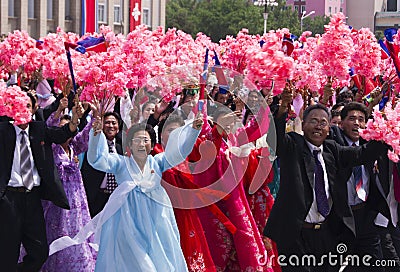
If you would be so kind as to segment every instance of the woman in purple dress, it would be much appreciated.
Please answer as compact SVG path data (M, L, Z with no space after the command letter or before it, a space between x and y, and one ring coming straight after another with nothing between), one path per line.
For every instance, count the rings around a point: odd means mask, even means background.
M92 122L89 122L84 129L73 138L60 145L53 144L53 151L55 164L57 168L59 176L63 184L71 209L69 210L62 209L47 201L43 201L43 205L47 230L47 238L49 244L56 239L63 236L75 236L81 228L87 224L91 218L89 213L86 195L79 167L79 162L77 156L81 153L87 151L88 146L89 132ZM94 271L96 255L95 251L91 248L88 241L87 243L72 246L49 257L42 269L43 272L64 272L71 272L75 271L84 272L90 272ZM61 126L71 121L68 115L60 116L66 104L61 101L59 109L48 118L47 125L52 126Z

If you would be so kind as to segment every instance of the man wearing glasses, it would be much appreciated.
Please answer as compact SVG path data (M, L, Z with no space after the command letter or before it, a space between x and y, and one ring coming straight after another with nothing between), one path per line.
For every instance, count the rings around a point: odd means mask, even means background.
M293 132L285 133L287 110L287 105L291 103L293 98L292 90L286 88L282 94L282 102L274 119L277 133L277 154L280 159L281 173L280 188L265 229L264 235L274 240L277 244L282 271L337 271L339 263L330 262L329 253L338 255L337 245L344 240L338 236L345 234L351 238L355 235L354 219L347 201L346 182L353 166L362 164L375 159L379 154L387 151L386 147L381 143L375 141L359 147L348 147L342 146L331 140L326 140L329 133L330 114L327 108L319 103L309 107L304 111L302 124L303 136Z

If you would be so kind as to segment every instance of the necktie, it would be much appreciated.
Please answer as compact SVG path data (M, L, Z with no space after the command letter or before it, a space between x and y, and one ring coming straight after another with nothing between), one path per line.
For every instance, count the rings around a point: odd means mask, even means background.
M399 167L396 166L398 165L394 163L393 166L393 178L394 194L396 201L400 202L400 180L399 171Z
M107 193L111 193L115 190L118 185L115 179L115 178L114 174L110 173L106 173L107 179L106 187L105 192ZM114 142L110 141L112 142L108 142L109 149L109 153L114 153Z
M26 139L27 135L26 131L21 131L20 136L21 134L20 147L20 172L24 186L28 189L31 190L33 186L33 178L31 161L31 157Z
M366 201L366 192L362 185L363 185L362 172L362 167L360 166L354 166L353 169L354 185L358 198L359 198L363 201ZM352 146L356 146L355 142L354 144L353 142Z
M326 217L329 213L329 205L326 193L325 187L324 174L323 170L322 165L318 158L318 154L322 151L318 149L319 150L313 150L313 154L315 161L315 192L318 211L322 216Z

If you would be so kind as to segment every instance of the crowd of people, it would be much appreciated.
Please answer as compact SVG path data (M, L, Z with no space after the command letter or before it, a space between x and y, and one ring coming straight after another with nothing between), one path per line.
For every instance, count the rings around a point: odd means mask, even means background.
M292 113L295 87L288 82L283 92L273 97L271 90L252 90L240 96L217 85L204 89L197 85L185 85L180 95L168 102L156 92L131 90L104 113L99 113L100 103L80 102L79 93L57 93L45 78L38 83L21 84L31 100L28 106L32 113L32 122L16 126L8 117L1 117L0 128L0 216L0 255L1 271L244 271L400 271L400 233L396 183L399 179L399 165L387 159L388 146L382 142L362 140L359 130L364 128L372 110L383 96L378 89L372 92L373 99L366 107L356 87L334 90L329 82L325 85L323 95L313 94L308 97L297 116ZM359 261L344 258L333 263L327 257L330 253L357 256ZM201 91L206 91L205 100L200 101ZM338 245L345 245L346 251L339 251ZM364 256L370 256L366 264Z

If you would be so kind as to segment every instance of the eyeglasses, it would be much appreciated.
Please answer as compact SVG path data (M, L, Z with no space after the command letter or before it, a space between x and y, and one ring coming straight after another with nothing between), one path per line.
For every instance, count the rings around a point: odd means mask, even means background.
M141 137L143 138L134 138L132 139L132 143L137 144L143 143L142 142L146 144L150 142L150 139L146 137Z
M315 119L312 119L306 122L310 124L313 126L318 126L322 128L324 128L330 124L325 120L319 121Z

